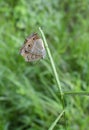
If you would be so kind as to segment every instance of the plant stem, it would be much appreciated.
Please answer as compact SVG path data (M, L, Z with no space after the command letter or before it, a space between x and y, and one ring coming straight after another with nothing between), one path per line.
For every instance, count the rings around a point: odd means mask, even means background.
M61 98L63 109L65 109L65 105L64 94L62 91L61 83L60 82L56 68L54 62L49 48L45 37L44 33L40 27L39 28L39 29L43 38L44 44L49 57L50 61L53 71L57 84L57 86L60 92ZM66 125L67 124L66 121L65 111L64 113L63 111L64 115L65 123ZM67 125L64 126L66 127Z
M57 84L59 90L61 95L61 99L63 99L63 94L61 86L58 75L54 62L49 48L44 34L41 28L39 26L39 29L42 35L44 42L45 47L47 51L51 64L55 77Z

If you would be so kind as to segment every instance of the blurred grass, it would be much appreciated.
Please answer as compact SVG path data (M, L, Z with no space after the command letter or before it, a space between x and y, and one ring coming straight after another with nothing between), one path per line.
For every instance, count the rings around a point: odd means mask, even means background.
M44 60L42 60L36 64L30 63L26 63L23 58L19 54L19 50L22 45L24 40L27 36L33 32L38 32L40 35L38 28L41 25L46 35L47 41L49 45L54 60L56 65L57 71L60 77L63 92L78 92L82 91L85 92L89 92L89 74L88 70L89 66L89 18L88 14L89 10L89 0L82 1L84 0L67 0L63 1L55 0L36 0L32 1L16 0L8 0L6 1L0 0L0 53L1 51L0 60L0 130L47 130L59 114L63 111L61 102L59 98L59 94L56 85L54 77L48 57ZM67 112L66 111L67 129L70 130L88 130L89 118L88 114L89 114L89 96L82 96L78 95L74 96L69 95L65 95L66 106ZM55 130L65 130L65 121L62 117L56 125Z

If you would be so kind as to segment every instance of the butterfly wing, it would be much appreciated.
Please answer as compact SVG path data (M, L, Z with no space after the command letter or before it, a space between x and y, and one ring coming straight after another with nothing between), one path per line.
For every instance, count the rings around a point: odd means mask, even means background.
M46 54L46 53L42 39L36 39L34 42L33 46L31 50L32 55L33 54L40 55L44 58Z
M36 34L34 34L30 36L25 40L23 47L20 49L20 54L24 57L25 61L29 62L34 61L36 61L40 59L45 57L46 53L44 45L42 39Z
M36 61L42 58L42 56L29 53L29 54L24 57L26 59L24 60L28 62L35 61Z

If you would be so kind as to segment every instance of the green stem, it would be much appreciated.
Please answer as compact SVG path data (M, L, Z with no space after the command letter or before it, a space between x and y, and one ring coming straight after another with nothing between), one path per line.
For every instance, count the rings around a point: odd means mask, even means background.
M39 26L39 29L42 35L44 41L45 47L47 51L49 57L52 67L55 77L59 91L60 91L61 97L63 100L63 94L60 82L58 76L57 72L53 59L49 48L44 34L41 28Z
M41 28L39 26L39 29L43 38L44 44L49 57L50 61L53 71L57 84L58 88L60 92L61 98L63 109L65 109L65 104L64 97L64 93L62 92L61 83L60 83L58 75L54 62L49 48L44 34ZM64 114L64 119L66 119L65 112L63 112ZM66 122L66 120L64 121ZM66 124L67 123L65 123L65 124Z

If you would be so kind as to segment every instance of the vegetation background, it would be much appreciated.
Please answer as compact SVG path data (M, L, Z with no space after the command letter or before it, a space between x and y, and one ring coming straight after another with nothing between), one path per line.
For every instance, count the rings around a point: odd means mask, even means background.
M66 110L66 119L63 118L63 115L55 126L54 130L89 130L89 97L86 95L75 95L73 93L82 91L83 92L89 92L89 30L89 0L5 0L0 0L0 130L47 130L62 111L63 111L62 104L59 97L59 92L56 85L55 78L53 74L50 62L47 55L45 59L40 61L36 63L26 63L23 58L23 57L19 55L19 51L23 43L25 38L29 35L34 32L38 32L40 34L38 28L40 25L43 29L47 39L48 44L52 54L59 76L61 82L62 90L65 94ZM66 92L72 93L72 94L66 94ZM64 126L67 124L67 127Z

